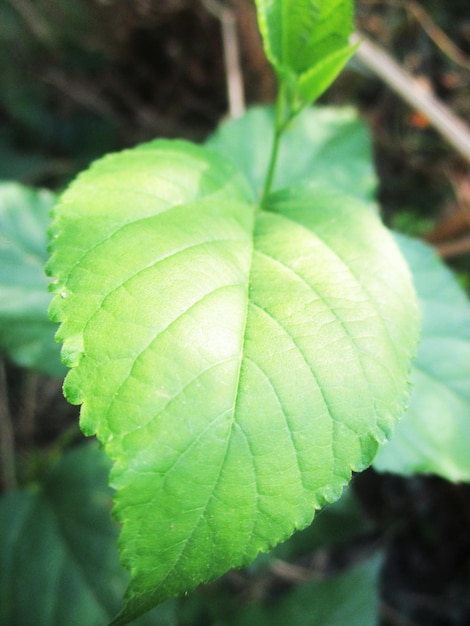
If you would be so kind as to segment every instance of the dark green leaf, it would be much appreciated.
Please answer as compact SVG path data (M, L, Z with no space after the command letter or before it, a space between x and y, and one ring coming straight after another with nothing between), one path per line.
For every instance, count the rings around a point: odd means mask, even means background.
M373 626L378 623L379 595L379 574L382 561L381 555L377 555L364 561L351 566L340 573L323 579L300 583L291 581L292 590L286 589L289 583L286 579L280 580L275 593L271 593L265 598L258 596L265 588L259 578L253 582L253 593L258 595L254 600L242 596L235 599L217 588L213 595L208 588L205 594L194 595L185 602L179 612L184 626L190 626L195 623L207 626L283 626L290 624L297 626Z
M375 469L408 475L417 472L437 474L452 481L470 481L470 473L470 302L454 277L428 245L400 236L398 242L411 268L422 312L423 322L422 336L417 358L413 365L412 378L413 390L407 415L398 425L392 441L381 449L374 463Z
M0 350L19 365L36 369L53 376L61 376L66 372L60 361L58 347L53 338L56 329L48 318L47 311L51 298L47 290L47 281L44 272L44 265L47 258L46 245L49 220L49 210L56 200L54 195L46 191L34 191L14 183L0 183Z
M104 626L112 615L120 608L128 576L120 567L116 544L118 528L111 520L112 493L107 484L109 462L96 445L85 445L65 455L49 475L42 486L35 491L23 491L9 494L0 499L0 567L2 574L2 584L0 588L0 624L7 626L85 626ZM143 625L175 626L176 622L171 615L172 608L168 606L138 622Z

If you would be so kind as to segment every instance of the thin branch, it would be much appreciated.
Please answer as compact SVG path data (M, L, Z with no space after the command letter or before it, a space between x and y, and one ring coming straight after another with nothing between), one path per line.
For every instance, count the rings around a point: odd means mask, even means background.
M0 453L1 463L0 467L1 475L1 485L4 490L11 490L16 488L17 484L15 465L15 453L14 434L9 406L5 368L2 360L0 360Z
M221 23L227 85L227 89L230 117L235 118L239 117L243 114L245 109L243 81L240 60L239 42L237 32L237 23L234 11L225 6L217 0L202 0L203 4L209 12L213 14Z
M427 34L446 56L456 63L467 69L470 69L470 57L461 50L454 43L446 34L432 19L422 6L416 2L409 0L405 5L406 9L409 10L420 24Z
M52 68L46 72L42 78L45 84L53 87L58 90L80 106L107 120L110 120L117 124L122 124L122 119L115 111L111 105L98 92L98 88L89 86L81 81L75 79L64 71L56 68Z
M48 47L51 47L51 35L49 27L44 19L33 3L28 0L8 0L9 4L20 14L29 29L38 40Z
M470 69L470 56L461 50L435 22L422 5L413 0L363 0L365 4L374 5L385 5L397 7L405 10L412 14L414 18L418 21L423 29L429 37L442 52L455 63L467 69Z
M448 258L461 255L470 253L470 235L461 238L449 241L435 243L433 244L436 250L440 256L444 258Z
M470 129L461 119L456 116L441 102L420 84L420 82L404 71L389 55L376 45L359 34L355 33L351 38L351 43L363 41L355 53L362 63L374 72L406 101L410 105L424 114L428 120L464 158L470 161Z
M303 567L298 565L277 559L274 559L271 564L271 572L276 576L281 579L291 583L299 583L314 580L320 580L324 578L324 575L310 568Z

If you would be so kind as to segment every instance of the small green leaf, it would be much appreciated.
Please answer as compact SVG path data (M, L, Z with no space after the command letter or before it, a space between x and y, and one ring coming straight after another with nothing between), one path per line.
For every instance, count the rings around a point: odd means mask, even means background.
M305 110L291 122L283 136L278 156L278 163L272 188L276 190L301 182L318 181L368 202L373 202L377 185L377 181L372 162L372 153L369 133L353 107L312 107ZM206 145L232 160L250 182L256 195L260 195L263 188L270 158L274 115L273 107L253 107L242 117L225 123L208 140Z
M330 85L343 68L355 51L358 45L344 47L317 62L313 67L299 76L297 84L297 88L301 103L305 104L314 102Z
M288 91L291 108L296 108L296 99L301 99L298 103L300 107L311 102L321 94L336 77L356 48L347 44L352 30L352 22L353 8L351 0L256 0L259 24L266 55L276 71L280 83L284 85Z
M46 234L49 221L49 209L57 201L53 194L44 190L34 191L14 183L0 183L0 350L19 365L36 369L53 376L65 375L65 370L60 361L58 347L54 341L55 328L48 318L47 312L51 297L47 290L47 282L43 267L47 259L46 244L47 239Z
M304 185L269 196L261 208L242 175L219 154L184 142L157 141L101 160L78 178L55 209L49 271L58 278L50 315L62 324L57 337L64 342L63 357L71 368L64 389L70 401L82 404L81 423L86 434L96 433L114 463L115 515L123 525L120 541L123 563L132 571L127 608L112 624L124 624L164 599L216 578L231 567L242 566L311 522L315 509L339 497L352 472L367 467L405 406L410 355L414 352L417 333L417 313L409 273L391 236L370 208L323 185Z
M418 241L400 236L398 241L412 272L422 312L423 325L421 341L417 358L413 364L412 377L413 390L407 415L398 425L392 441L381 449L374 463L375 469L408 475L415 473L433 473L453 481L470 481L470 475L470 302L450 271L446 268L430 247Z

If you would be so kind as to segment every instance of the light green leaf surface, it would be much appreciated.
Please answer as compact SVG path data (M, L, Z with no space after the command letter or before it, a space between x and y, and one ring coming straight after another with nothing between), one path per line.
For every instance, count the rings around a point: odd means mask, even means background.
M451 273L428 245L400 236L399 240L400 246L411 268L422 312L423 322L422 336L417 358L413 365L412 377L413 389L409 409L402 422L398 425L392 441L381 449L374 463L375 469L408 475L414 473L433 473L453 481L470 481L470 302Z
M371 142L367 129L360 119L356 110L351 107L313 107L305 110L291 122L283 137L279 152L273 185L274 190L304 181L317 180L368 202L372 202L376 191L377 181L372 162ZM225 123L209 139L206 145L232 160L250 182L256 195L260 195L263 188L271 151L274 114L272 107L253 107L243 117Z
M288 189L270 196L261 210L241 174L221 155L184 142L158 141L100 160L65 193L55 210L49 271L58 278L50 315L62 324L58 334L66 363L73 368L66 379L65 394L73 403L82 403L81 424L87 434L96 433L114 463L115 515L123 525L120 541L123 562L132 575L127 608L112 624L122 624L170 596L192 590L199 582L212 580L231 567L241 566L311 522L315 509L337 498L352 472L367 467L402 411L407 391L407 374L417 335L417 314L410 277L393 239L368 207L321 184Z
M15 183L0 183L0 351L19 365L36 369L53 376L65 375L65 370L60 361L58 347L54 341L55 326L49 320L47 312L51 297L47 289L47 281L44 272L44 265L47 259L46 245L49 220L48 212L57 199L53 194L44 190L34 191Z
M341 71L356 50L357 45L341 48L317 63L309 70L300 75L297 84L297 88L301 103L308 104L314 102L318 97L322 95Z
M64 456L39 488L34 491L26 490L5 495L0 500L0 567L2 582L0 586L0 625L5 626L104 626L122 604L122 597L128 576L120 566L116 543L118 529L111 519L112 492L107 485L109 461L96 445L86 445L78 448ZM177 622L170 619L171 607L165 606L138 623L144 626L157 623L161 626L173 626Z
M305 105L318 97L336 77L356 48L348 45L348 40L352 30L352 20L353 8L351 0L256 0L259 25L266 54L277 74L280 81L287 89L292 105L298 97Z

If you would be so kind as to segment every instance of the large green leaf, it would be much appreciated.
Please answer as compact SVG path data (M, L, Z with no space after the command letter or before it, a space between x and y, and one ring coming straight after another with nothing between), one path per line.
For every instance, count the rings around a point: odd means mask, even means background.
M64 456L39 488L12 493L0 498L0 567L3 582L0 586L0 623L4 626L85 626L104 626L122 604L122 597L128 577L120 566L116 544L118 529L109 516L113 496L107 484L109 462L95 444L80 447ZM143 626L157 623L161 626L173 626L177 622L171 618L171 607L163 607L158 612L138 622Z
M273 66L281 83L286 86L292 106L300 98L299 104L311 102L321 94L335 78L354 51L355 47L349 45L348 40L352 30L352 18L353 8L351 0L256 0L259 24L267 57Z
M55 209L49 269L57 281L50 315L62 324L58 334L66 363L73 368L66 379L65 394L73 403L82 403L81 424L87 434L96 433L114 462L115 516L124 525L120 540L123 562L133 575L126 610L113 624L122 624L167 597L193 589L199 582L212 580L231 567L241 566L311 522L315 509L339 496L352 471L367 467L404 408L410 354L415 350L417 314L409 273L392 238L367 206L318 183L287 189L268 197L263 207L258 206L244 177L221 155L184 142L158 141L103 159L78 178Z
M392 441L381 449L374 463L375 469L408 475L416 472L434 473L452 481L470 481L470 302L454 277L428 245L400 236L399 240L400 246L411 268L422 312L423 322L422 336L417 358L413 365L412 377L413 389L409 409L404 419L398 425Z
M365 126L354 109L350 107L312 107L305 110L291 122L282 139L272 190L309 180L320 180L339 190L369 202L373 201L377 183L372 161L370 137ZM263 189L271 151L274 114L272 107L253 107L242 117L225 123L209 139L206 144L232 160L251 183L255 193L259 195Z
M44 265L47 259L46 244L47 240L46 233L49 222L49 210L56 200L53 194L44 190L34 191L14 183L0 183L0 350L19 365L34 368L51 375L60 376L64 374L65 370L60 361L58 348L53 339L55 329L48 317L47 312L51 297L47 290L47 281L44 272Z

